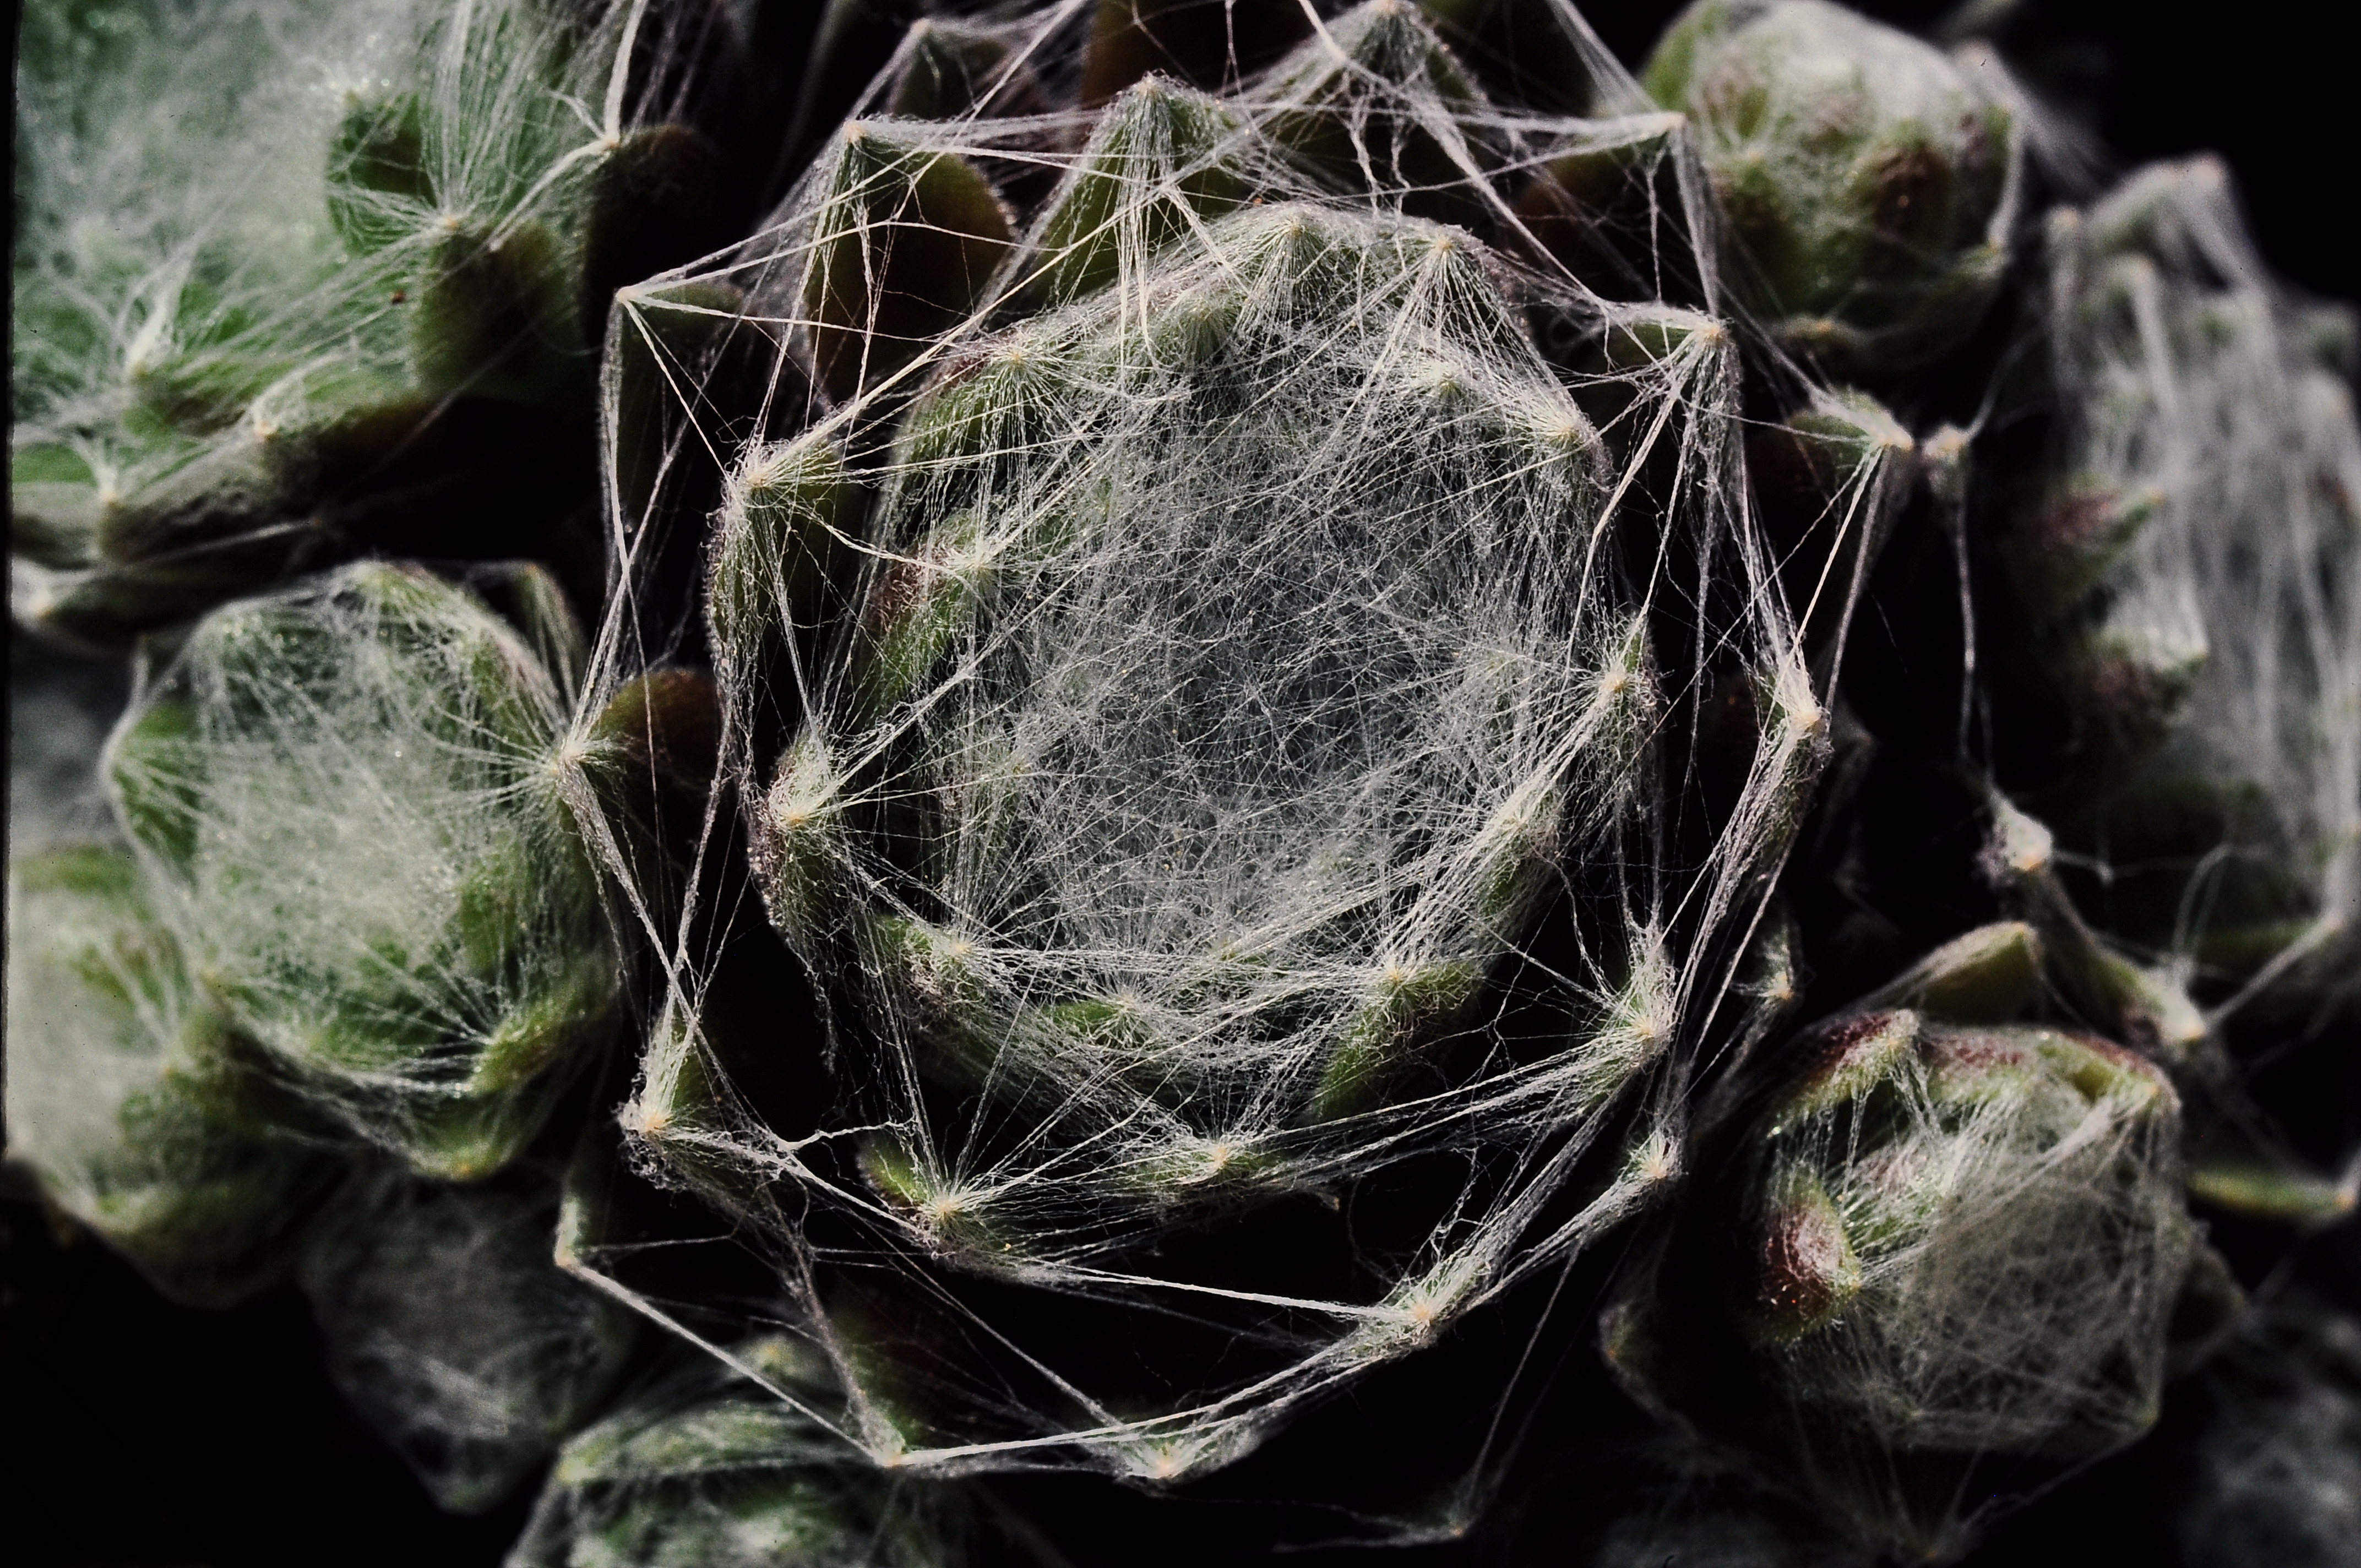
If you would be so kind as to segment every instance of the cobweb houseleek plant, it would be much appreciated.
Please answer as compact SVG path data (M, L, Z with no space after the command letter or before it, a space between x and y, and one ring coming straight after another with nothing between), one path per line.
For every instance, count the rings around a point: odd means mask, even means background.
M2285 1429L2336 1405L2351 1311L2312 1263L2353 1201L2351 934L2361 801L2349 321L2271 280L2213 164L2165 165L2103 189L2044 152L2072 140L1989 46L1938 47L1817 0L1700 0L1631 71L1565 0L616 0L35 5L24 36L12 543L20 626L131 651L125 699L52 748L106 808L49 817L10 870L9 1149L55 1203L191 1302L303 1291L338 1387L447 1508L533 1505L517 1565L1240 1561L1280 1542L1409 1545L1498 1563L1952 1561L2022 1501L2143 1442L2186 1456L2189 1560L2275 1508L2296 1541L2334 1531L2271 1499L2350 1455L2341 1416L2303 1466ZM2246 1302L2279 1268L2319 1294Z

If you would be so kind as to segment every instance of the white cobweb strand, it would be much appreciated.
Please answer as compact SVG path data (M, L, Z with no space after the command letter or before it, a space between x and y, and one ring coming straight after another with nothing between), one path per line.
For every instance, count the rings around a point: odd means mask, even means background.
M1082 1463L1168 1478L1235 1457L1303 1399L1429 1339L1455 1316L1581 1245L1671 1172L1660 1135L1579 1202L1566 1186L1638 1085L1682 1056L1785 833L1825 729L1744 514L1734 446L1735 345L1709 320L1672 311L1675 344L1656 362L1584 383L1619 411L1603 441L1509 300L1598 328L1608 306L1563 273L1520 273L1461 233L1320 192L1263 126L1297 106L1248 94L1222 159L1272 203L1163 229L1138 221L1172 170L1116 203L1115 282L1063 311L1000 330L992 301L1022 291L1044 259L1021 247L976 313L902 373L790 442L739 450L695 418L675 452L713 449L731 461L733 495L829 468L841 444L931 375L857 535L807 515L797 526L859 568L848 600L866 620L818 651L716 647L736 772L772 913L829 994L845 1121L791 1142L727 1100L717 1124L676 1129L654 1107L686 1071L726 1073L697 1035L698 945L675 948L674 994L626 1127L748 1172L869 1239L850 1260L911 1290L1003 1366L988 1397L999 1431L919 1435L860 1387L862 1355L815 1289L806 1225L766 1201L741 1210L853 1389L845 1433L893 1464ZM1422 1241L1360 1257L1363 1287L1331 1299L1191 1279L1138 1245L1177 1214L1319 1191L1437 1157L1466 1168ZM1229 1335L1255 1359L1135 1416L1066 1379L1020 1323L985 1321L930 1281L982 1272ZM1673 858L1664 753L1693 735L1700 691L1663 683L1703 658L1758 693L1766 718L1730 828L1692 864ZM749 318L786 346L774 389L789 396L815 330L801 303L830 172L823 167L772 230L708 278L749 291ZM1068 127L892 125L900 146L1071 162L1089 122ZM1371 1037L1409 1086L1323 1101L1347 1042ZM1627 129L1490 113L1488 134L1541 147ZM785 549L774 547L762 595L781 627L802 614ZM755 712L810 715L780 756L747 751ZM1573 881L1586 912L1543 951L1532 921ZM863 264L927 237L907 219L864 236ZM1508 975L1546 1027L1472 999ZM1656 648L1653 618L1669 611L1696 647ZM1452 123L1424 85L1406 118Z
M1784 1403L1766 1432L1821 1498L1874 1537L1932 1558L1962 1550L1999 1493L1973 1476L1983 1455L2002 1464L2074 1464L2125 1445L2149 1429L2158 1410L2168 1325L2186 1277L2193 1237L2182 1198L2180 1100L2159 1069L2107 1041L2028 1026L1975 1028L1933 1025L1905 1011L1859 1014L1800 1040L1788 1086L1760 1113L1744 1146L1754 1207L1736 1245L1709 1254L1752 1281L1744 1327L1767 1385Z

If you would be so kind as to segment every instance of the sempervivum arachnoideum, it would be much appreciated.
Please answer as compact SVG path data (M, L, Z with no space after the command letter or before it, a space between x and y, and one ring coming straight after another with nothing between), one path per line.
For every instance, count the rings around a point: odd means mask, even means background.
M117 644L288 575L371 551L478 556L596 552L555 532L589 500L597 345L613 289L729 242L752 214L752 136L774 97L727 7L703 0L375 0L357 5L295 2L274 6L28 6L24 31L20 196L13 293L12 602L18 618L82 641Z
M2345 372L2350 315L2304 307L2270 280L2246 238L2220 165L2202 159L2147 170L2088 209L2056 212L2045 230L2047 374L2028 400L2050 443L2031 480L2004 488L2016 509L2000 541L2001 611L2031 632L2004 673L2027 692L2013 707L2014 788L2076 854L2113 867L2103 883L2077 881L2076 899L2093 922L2135 950L2165 959L2227 1023L2252 1007L2294 1025L2350 996L2347 959L2361 924L2361 713L2351 697L2361 665L2361 452Z
M127 1256L170 1298L223 1306L284 1280L292 1267L301 1231L334 1177L290 1102L277 1103L247 1066L256 1050L191 979L181 947L148 902L136 859L119 844L63 846L15 861L9 870L7 1002L9 1153L38 1172L51 1200Z
M897 1484L839 1443L825 1426L714 1360L685 1353L566 1444L522 1537L508 1560L512 1568L579 1568L588 1564L632 1564L649 1568L772 1568L775 1564L936 1568L965 1561L961 1499L944 1489ZM730 1360L818 1405L833 1403L830 1370L809 1345L785 1335L769 1335L728 1346Z
M1962 938L1856 1010L1806 1030L1758 1062L1752 1091L1728 1102L1669 1243L1604 1320L1604 1353L1635 1395L1689 1423L1708 1442L1734 1443L1872 1545L1924 1558L1958 1556L1997 1506L2142 1435L2157 1418L2171 1334L2213 1327L2236 1298L2212 1255L2200 1248L2182 1196L2180 1099L2161 1069L2124 1047L2069 1027L2010 1021L2042 992L2040 940L2027 927L2007 924Z
M1894 378L1922 368L1964 339L1994 299L2009 260L2006 246L2017 195L2020 130L2008 109L1985 94L1955 62L1932 47L1824 0L1697 0L1658 43L1643 81L1659 104L1691 115L1730 244L1726 282L1775 343L1839 377Z
M1664 137L1666 123L1623 83L1638 119L1579 130L1495 101L1413 5L1378 0L1337 14L1258 78L1110 80L1113 31L1063 13L971 31L979 80L950 120L849 124L771 231L719 270L633 292L616 316L636 371L743 389L746 344L774 344L763 394L732 409L697 401L623 430L637 473L694 466L715 434L744 432L719 478L707 610L742 826L764 909L819 986L832 1104L768 1104L743 1086L791 1043L764 1029L700 1029L687 992L648 1053L625 1124L658 1163L759 1235L847 1386L846 1434L898 1464L1075 1464L1167 1480L1227 1463L1330 1387L1427 1344L1478 1304L1631 1210L1669 1170L1634 1155L1687 1053L1686 1000L1793 827L1822 745L1819 705L1721 484L1735 479L1733 339L1710 315L1606 306L1514 217L1520 158ZM940 71L941 27L915 30L878 83L885 101ZM1097 82L1104 105L996 120L1060 79ZM1693 717L1708 689L1731 715L1693 765ZM634 493L650 522L679 526L661 478Z
M2016 221L2070 181L2048 113L1998 67L1805 0L1693 5L1635 81L1562 0L398 0L44 5L27 43L14 534L20 618L43 632L146 641L103 773L114 829L61 791L12 872L10 1145L56 1201L180 1295L225 1302L291 1277L307 1293L337 1386L446 1508L486 1508L558 1455L517 1563L1227 1561L1281 1539L1450 1541L1483 1528L1505 1562L1832 1561L1960 1555L2005 1505L2133 1441L2241 1303L2226 1266L2336 1277L2352 1007L2354 428L2323 313L2269 283L2202 166L2156 170L2045 224ZM2205 1448L2191 1551L2252 1510L2231 1474L2240 1446L2287 1470L2281 1411L2339 1387L2310 1335L2299 1393ZM96 740L57 725L39 777Z
M267 598L239 601L201 620L124 718L105 759L123 826L140 851L159 919L208 998L255 1044L265 1069L362 1140L389 1148L421 1171L464 1180L497 1170L530 1140L569 1080L615 1025L621 973L588 854L578 840L565 789L581 636L548 576L534 568L484 573L479 586L515 618L506 621L478 595L415 569L367 563Z

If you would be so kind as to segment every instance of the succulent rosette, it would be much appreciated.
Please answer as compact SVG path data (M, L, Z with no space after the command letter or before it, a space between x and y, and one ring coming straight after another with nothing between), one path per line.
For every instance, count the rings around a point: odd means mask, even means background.
M2037 636L2037 668L2012 673L2039 693L2026 709L2052 725L2047 747L2026 738L2026 799L2081 852L2122 868L2106 891L2078 887L2081 906L2121 941L2175 964L2225 1017L2256 1003L2300 1014L2350 993L2343 976L2361 903L2361 725L2351 697L2361 654L2361 531L2351 502L2361 469L2345 367L2352 328L2345 312L2306 306L2272 283L2244 236L2220 165L2200 159L2147 170L2086 209L2053 213L2044 233L2052 455L2004 532L2005 608Z
M514 1568L588 1568L595 1564L642 1564L664 1568L751 1568L785 1563L817 1568L869 1563L888 1568L930 1568L961 1560L958 1499L895 1484L838 1444L822 1426L736 1376L720 1363L701 1358L667 1368L567 1443L511 1563ZM771 1337L731 1346L731 1359L808 1397L824 1397L829 1376L826 1364L800 1342Z
M536 1476L559 1446L603 1409L629 1370L639 1320L620 1305L579 1285L557 1267L549 1240L560 1204L559 1187L548 1173L525 1167L485 1183L462 1186L425 1181L396 1170L367 1170L343 1195L305 1251L299 1277L321 1330L331 1377L368 1424L385 1439L444 1509L473 1514L496 1506ZM429 1292L419 1288L427 1279L464 1280L464 1293Z
M1660 1332L1652 1306L1631 1305L1609 1321L1607 1353L1649 1398L1730 1400L1740 1385L1755 1396L1740 1420L1781 1441L1802 1481L1872 1541L1930 1557L1957 1553L1970 1527L1959 1499L1979 1495L1969 1476L2085 1459L2138 1438L2156 1419L2169 1319L2187 1266L2191 1233L2173 1158L2179 1106L2159 1070L2111 1043L2028 1025L1944 1028L1904 1009L1850 1018L1810 1039L1810 1068L1770 1102L1752 1133L1754 1169L1729 1204L1714 1324ZM1745 1380L1707 1394L1690 1386L1697 1353L1683 1332L1720 1346Z
M334 1386L440 1509L523 1520L514 1568L1238 1563L1283 1544L1513 1563L1958 1562L2014 1508L2099 1508L2094 1468L2180 1478L2156 1525L2189 1563L2336 1561L2350 1410L2361 725L2351 318L2273 280L2211 161L2091 178L2068 127L1963 15L1938 45L1818 0L1700 0L1628 69L1566 0L215 0L40 5L22 31L12 456L13 669L7 1108L10 1169L178 1301L224 1307L298 1290Z
M21 187L13 295L18 326L11 455L13 599L18 618L88 641L119 643L283 576L369 551L456 555L582 552L560 536L569 510L583 504L598 338L612 288L727 243L752 206L744 136L762 110L763 73L726 7L698 0L371 2L362 5L35 6L27 13L19 127L31 178Z
M235 1300L285 1277L291 1251L286 1244L329 1184L327 1165L238 1064L256 1049L192 983L181 948L143 897L137 861L118 846L91 843L25 857L11 865L7 1106L12 1154L38 1170L51 1199L124 1253L169 1296L212 1305Z
M847 1436L902 1464L1071 1463L1168 1481L1232 1460L1317 1395L1430 1342L1489 1297L1572 1252L1647 1198L1697 1026L1687 1009L1794 828L1823 742L1820 706L1741 526L1677 469L1735 463L1732 340L1709 318L1616 311L1516 242L1514 150L1563 148L1566 131L1496 102L1416 8L1380 0L1342 12L1253 80L1112 79L1115 32L1028 18L976 57L1028 61L1079 40L1088 103L1048 126L989 114L1017 66L950 120L851 123L767 232L719 269L626 296L616 320L643 366L734 294L742 322L778 334L769 402L719 473L706 602L731 788L761 907L812 978L828 1060L826 1102L772 1105L739 1087L787 1046L774 1031L703 1030L688 987L647 1052L624 1124L660 1168L741 1218L780 1262L780 1289L818 1331L848 1389ZM1697 717L1718 691L1742 693L1752 722L1713 759L1733 797L1718 821L1698 784ZM1630 348L1570 386L1533 323ZM931 71L939 31L918 30L880 81L887 103ZM687 463L735 422L693 402L676 408ZM994 178L1019 159L1059 174L1026 212Z
M258 1045L270 1074L317 1102L355 1136L394 1151L422 1172L467 1180L504 1166L535 1133L570 1075L611 1029L621 976L588 855L577 837L563 784L579 634L552 582L534 567L478 579L517 616L506 623L478 595L418 570L365 563L271 598L243 600L207 616L126 714L106 752L119 817L151 872L167 924L219 1007Z

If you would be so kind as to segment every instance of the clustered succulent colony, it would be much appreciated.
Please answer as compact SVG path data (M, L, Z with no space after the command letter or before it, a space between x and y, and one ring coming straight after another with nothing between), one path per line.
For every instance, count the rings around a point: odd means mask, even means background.
M12 1157L172 1298L224 1305L291 1280L311 1298L337 1382L446 1508L479 1510L546 1475L513 1565L1237 1561L1272 1544L1441 1542L1503 1564L1951 1561L2010 1508L2191 1409L2177 1537L2188 1564L2346 1563L2361 1532L2361 1318L2281 1260L2355 1206L2350 1094L2361 1030L2361 453L2349 393L2353 321L2273 281L2207 160L2092 183L1992 48L1938 48L1817 0L1698 0L1631 77L1565 0L38 0L21 34L11 550L17 626L130 658L127 707L20 672L17 696L59 714L13 796L6 1104Z

